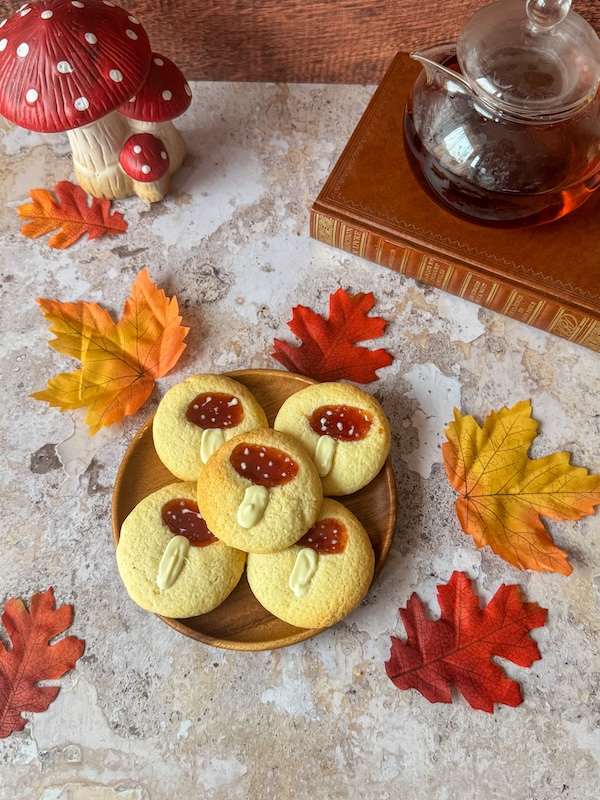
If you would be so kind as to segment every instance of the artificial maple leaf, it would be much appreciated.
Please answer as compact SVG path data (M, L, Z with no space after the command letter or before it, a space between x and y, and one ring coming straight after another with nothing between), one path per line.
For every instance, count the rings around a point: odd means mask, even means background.
M543 626L548 611L534 603L523 603L519 586L502 584L485 609L480 609L478 597L473 592L470 580L464 573L454 572L448 584L437 587L441 618L433 622L425 616L423 604L415 593L410 598L405 609L399 609L407 634L407 642L392 636L390 660L385 663L386 673L399 689L416 689L431 702L452 703L450 685L455 686L473 708L493 713L495 702L515 707L523 701L519 683L507 678L500 667L491 661L492 655L504 658L520 666L528 667L541 657L537 645L529 636L529 630Z
M453 486L461 495L456 502L456 510L463 531L473 537L478 548L489 545L496 554L517 568L570 574L572 570L565 553L556 546L547 532L540 517L544 516L560 520L578 519L593 512L594 506L600 503L600 475L589 475L586 469L569 464L570 454L561 452L533 460L528 458L527 452L537 433L537 422L531 418L531 401L523 401L510 408L489 414L482 429L471 416L464 417L455 409L455 420L445 431L448 441L441 446L447 475Z
M362 384L377 380L376 370L391 364L394 358L383 349L371 351L355 343L380 337L387 322L380 317L369 317L368 313L375 303L372 293L361 293L351 296L341 287L330 298L328 320L303 305L293 308L293 319L288 324L291 330L303 342L300 346L294 347L278 339L274 339L275 351L272 356L289 370L322 381L338 381L343 379Z
M22 227L21 233L30 238L36 238L56 230L61 229L48 242L49 246L58 249L67 248L87 232L89 240L97 238L105 234L112 235L125 232L128 226L120 212L110 213L111 200L89 197L80 187L67 181L60 181L54 189L57 201L47 189L34 189L30 191L32 201L17 207L20 220L32 220Z
M125 303L122 317L116 325L108 312L93 302L63 303L51 300L37 299L45 317L52 323L50 329L57 337L48 343L57 351L81 360L82 368L69 373L62 373L48 382L46 389L32 394L33 398L45 401L63 411L88 406L85 421L92 435L102 427L121 422L125 416L135 413L148 398L154 386L155 379L164 376L176 363L185 348L183 341L189 329L182 326L176 297L169 299L151 280L145 268L137 277L130 296Z
M20 599L10 599L7 603L1 620L12 643L12 649L8 650L0 642L0 738L7 738L13 731L21 731L27 722L21 712L38 712L45 711L58 694L61 687L53 686L39 686L40 681L59 678L74 667L76 662L84 652L85 642L73 636L68 636L51 645L51 640L70 626L73 619L73 605L65 605L55 609L53 590L51 586L46 592L34 594L31 599L29 613Z

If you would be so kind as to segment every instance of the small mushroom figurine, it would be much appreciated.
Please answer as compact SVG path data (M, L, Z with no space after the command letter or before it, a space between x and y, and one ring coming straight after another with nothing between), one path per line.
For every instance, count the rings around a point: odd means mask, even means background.
M170 159L163 142L152 134L146 133L133 134L125 143L119 157L120 164L125 174L131 178L134 192L143 200L152 203L161 200L167 192L169 187L169 165Z
M120 155L124 145L134 131L127 118L116 111L138 93L146 83L152 62L152 50L146 33L138 18L108 0L40 0L23 5L14 15L0 23L0 113L13 123L29 130L51 133L66 131L71 143L76 180L87 193L100 198L121 198L136 192L141 185L144 197L148 197L147 184L131 179L120 165ZM160 191L150 193L157 198Z
M171 121L183 114L190 105L192 92L184 76L174 62L159 54L153 52L149 72L143 87L120 108L119 112L128 118L131 130L137 132L148 132L160 138L166 145L170 160L170 174L176 172L182 164L186 151L184 139Z

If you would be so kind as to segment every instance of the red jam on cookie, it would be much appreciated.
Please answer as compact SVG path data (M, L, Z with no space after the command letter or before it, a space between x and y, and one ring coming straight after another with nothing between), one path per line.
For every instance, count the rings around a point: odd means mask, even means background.
M367 412L361 409L344 405L331 405L318 407L312 414L309 420L309 424L314 432L323 436L329 436L338 441L357 441L363 439L367 436L372 425L372 418Z
M186 420L203 429L226 428L233 428L240 424L244 416L244 411L242 405L237 398L232 395L224 393L201 393L194 398L188 406L186 413Z
M283 451L277 448L260 445L241 443L235 447L230 456L230 462L234 470L241 476L250 480L253 484L262 486L268 489L285 484L292 480L298 474L298 465Z
M167 502L162 508L162 520L174 536L185 536L189 541L191 546L203 547L218 541L208 528L206 523L200 514L196 503L186 498L176 498Z

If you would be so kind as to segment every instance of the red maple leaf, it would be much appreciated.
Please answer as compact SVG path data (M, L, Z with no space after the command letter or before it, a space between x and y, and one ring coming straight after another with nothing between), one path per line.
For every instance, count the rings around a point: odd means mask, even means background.
M464 573L454 572L447 585L438 586L438 600L442 617L434 622L425 617L422 603L414 593L400 614L407 633L406 643L393 636L390 659L385 664L387 674L399 689L415 688L431 702L452 703L450 686L454 685L472 707L492 713L496 702L515 707L523 701L519 684L507 678L500 667L491 661L491 656L498 656L524 667L530 667L533 662L541 658L537 645L529 636L529 630L544 625L547 611L534 603L523 603L519 586L502 584L485 609L480 609L478 597L473 593L470 581Z
M379 317L369 317L368 313L375 303L373 293L359 293L352 296L341 288L330 296L328 320L305 306L296 306L293 310L293 319L287 324L291 330L302 342L301 346L295 347L278 339L274 339L275 351L272 356L289 370L322 381L338 381L343 379L362 384L377 380L376 370L390 365L394 358L383 349L373 351L355 345L359 342L381 337L387 321Z
M40 681L59 678L72 668L84 652L85 642L71 635L51 645L50 640L67 629L73 620L73 607L67 604L54 610L54 596L52 586L44 593L35 593L31 599L29 613L20 599L11 599L7 602L2 619L5 629L12 642L12 649L8 650L0 642L0 738L5 738L15 731L23 730L27 720L21 716L22 712L44 712L59 693L60 686L39 686Z

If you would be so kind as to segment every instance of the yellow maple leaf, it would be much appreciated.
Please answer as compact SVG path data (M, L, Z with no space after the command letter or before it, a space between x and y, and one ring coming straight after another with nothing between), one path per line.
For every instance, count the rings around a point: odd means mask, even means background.
M490 413L481 428L471 416L464 416L455 408L455 419L445 432L448 440L441 447L449 481L460 495L456 502L456 510L463 531L473 537L478 548L489 545L496 554L518 568L569 574L573 571L565 553L556 546L546 530L540 516L559 520L578 519L593 512L594 506L600 503L600 475L589 475L586 469L571 465L569 453L560 452L537 459L531 459L526 455L537 433L537 422L531 418L531 401L521 401L512 408Z
M145 268L139 274L125 303L122 317L116 324L106 310L94 303L70 303L41 299L37 300L45 316L51 323L50 330L57 337L48 343L57 351L80 360L82 365L79 370L60 374L48 381L46 389L32 394L33 398L47 402L63 411L88 406L85 418L92 436L102 427L121 422L125 416L135 413L149 397L156 379L165 375L176 363L185 348L183 341L189 329L182 326L176 297L169 299L151 280Z

